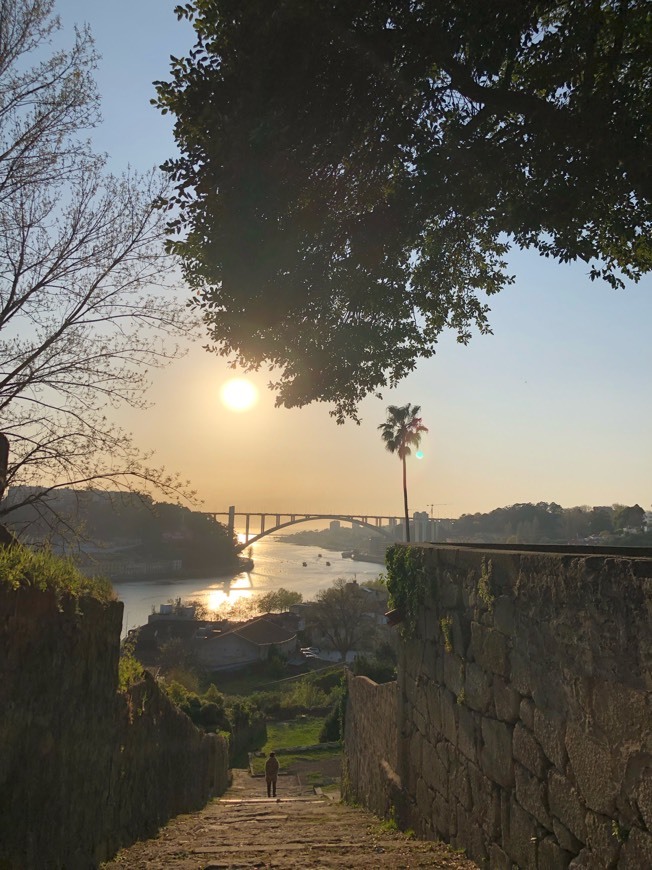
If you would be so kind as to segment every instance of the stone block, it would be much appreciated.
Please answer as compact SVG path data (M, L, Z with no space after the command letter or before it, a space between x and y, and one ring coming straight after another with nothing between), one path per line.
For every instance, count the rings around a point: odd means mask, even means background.
M542 655L536 659L538 667L533 676L533 682L532 697L536 708L548 711L554 711L555 715L560 716L565 709L566 700L560 689L564 681L558 664L552 660L547 659ZM544 668L539 664L545 663Z
M588 811L585 819L587 834L587 844L591 850L603 860L605 867L615 866L621 845L614 833L613 819Z
M506 788L512 788L514 784L514 769L512 751L512 727L500 721L483 717L481 724L481 729L483 745L481 752L481 760L480 767L489 778Z
M464 690L465 704L472 709L484 714L488 710L492 697L490 677L477 663L471 662L466 665Z
M577 855L583 849L583 844L557 819L553 817L553 832L557 841L562 849L567 851L573 855Z
M462 616L458 613L453 613L452 618L451 633L453 648L454 651L464 657L466 656L470 641L470 623L468 617Z
M434 652L432 663L432 677L434 682L438 685L443 685L444 681L444 662L445 654L442 646L437 646Z
M402 676L401 685L402 690L405 700L411 705L413 705L416 697L416 667L418 663L412 661L412 656L406 656L406 661L404 671L398 675Z
M489 855L489 866L490 870L512 870L512 861L499 845L493 842L489 847L488 851Z
M531 732L518 722L514 728L513 741L513 752L515 760L521 764L540 779L543 780L549 765L541 747Z
M423 737L418 731L414 731L409 742L409 762L412 769L416 771L421 771L422 767L422 757Z
M464 686L465 672L465 664L463 659L458 655L446 653L444 656L444 682L447 688L457 697L461 692Z
M563 773L567 758L565 739L566 723L560 718L555 718L547 716L536 707L533 711L533 726L534 734L548 759Z
M501 832L501 812L500 789L479 770L475 765L469 764L467 770L471 793L472 804L476 816L480 821L487 833L489 840L500 840Z
M571 861L569 865L569 870L605 870L606 865L602 864L592 851L587 846L579 851L575 857Z
M519 868L537 868L537 860L538 832L536 822L526 811L521 808L514 798L511 799L509 813L509 838L507 846L507 852Z
M600 680L592 687L594 720L596 727L602 731L608 743L612 745L619 745L625 737L630 742L638 742L644 751L652 752L652 707L648 693L617 683Z
M434 796L432 807L432 821L433 827L438 836L445 840L450 839L450 806L448 801L444 795L436 792Z
M499 789L500 813L500 823L501 833L498 841L504 849L508 849L509 837L509 830L510 808L512 792L503 789Z
M472 793L470 785L466 759L459 759L450 778L450 797L455 799L463 806L465 810L469 811L473 808Z
M652 832L652 766L647 768L645 775L641 778L636 795L636 801L639 811L648 830Z
M456 701L456 697L451 692L446 690L441 690L442 732L447 741L453 746L457 747L457 717L459 706Z
M519 713L519 717L523 723L530 731L534 731L534 717L535 707L531 698L523 698L520 704Z
M435 734L441 733L442 726L441 717L440 691L438 686L430 684L426 696L426 703L428 714L428 728L427 735L431 740Z
M428 650L428 654L427 658L431 659L431 649L434 645L434 642L437 637L437 632L439 628L438 613L431 607L426 606L423 611L423 632L420 636L424 638L424 645Z
M471 832L474 825L473 821L470 816L459 803L455 802L456 822L456 834L451 840L451 845L455 848L463 849L468 852L471 840Z
M532 696L532 684L531 663L529 658L517 648L513 648L509 656L509 665L510 669L509 673L512 685L521 695Z
M436 595L439 602L443 608L454 609L458 607L461 601L461 588L459 580L448 571L438 572L437 590Z
M547 794L545 784L518 763L514 767L516 796L519 804L531 815L548 831L553 831L552 820L547 809Z
M511 723L516 722L519 716L519 712L521 700L520 694L508 684L504 678L498 675L494 675L492 685L495 711L497 719Z
M469 858L480 866L485 866L488 859L487 844L485 837L483 828L477 824L476 813L467 813L458 804L458 830L457 841L460 847L465 848L466 854Z
M462 704L458 706L458 747L460 752L473 762L477 762L477 747L478 739L477 728L474 713Z
M549 772L548 783L548 804L550 812L556 818L584 845L587 841L587 836L585 820L586 808L577 791L567 778L553 769Z
M427 785L443 794L447 794L448 784L448 773L433 745L427 741L424 741L422 753L422 775Z
M475 661L486 671L508 677L509 671L509 649L506 637L495 629L476 622L471 622L471 653Z
M435 745L436 752L446 770L448 776L455 763L455 753L456 751L448 741L444 737Z
M415 727L419 734L425 737L428 730L426 717L422 714L416 705L411 709L412 720Z
M628 838L622 848L618 862L618 870L640 870L652 868L652 834L635 828L630 831Z
M429 789L423 778L420 777L417 781L416 794L416 803L419 816L425 819L430 819L432 815L432 811L433 793Z
M511 596L503 595L496 597L494 602L493 617L493 621L494 627L501 633L511 638L514 634L515 629L514 608L514 603Z
M575 723L568 723L565 743L574 777L577 783L579 792L588 807L598 813L613 815L615 811L615 798L620 789L622 770L617 771L617 765L612 758L609 748L593 739Z
M568 868L572 855L560 847L554 838L551 836L545 838L539 843L538 856L538 870L565 870Z

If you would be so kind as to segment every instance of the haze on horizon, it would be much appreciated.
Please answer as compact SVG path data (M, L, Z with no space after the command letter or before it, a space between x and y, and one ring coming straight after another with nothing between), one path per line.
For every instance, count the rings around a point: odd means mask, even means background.
M420 363L415 372L381 399L367 399L361 406L362 424L338 426L320 404L294 410L276 409L265 371L247 377L258 388L258 400L248 410L232 411L221 402L220 388L235 375L224 360L204 352L201 333L187 357L155 375L150 397L155 407L144 413L119 411L116 422L133 432L139 446L156 450L156 461L190 479L206 510L280 511L402 513L400 463L385 451L377 430L388 404L419 404L430 433L423 440L424 459L409 461L410 511L429 510L436 516L452 517L520 502L554 501L564 506L638 503L648 511L652 500L652 409L649 398L652 351L648 328L652 318L652 277L619 292L588 279L586 266L560 266L532 253L514 252L508 260L518 280L491 301L493 336L475 336L467 348L456 344L452 335L445 335L436 358ZM96 77L103 100L104 124L92 133L96 146L110 155L112 170L150 168L175 152L170 122L149 105L155 80L168 77L168 55L186 52L191 44L189 29L175 20L172 3L144 0L138 3L89 4L83 0L59 0L56 6L68 35L74 23L89 22L102 58Z

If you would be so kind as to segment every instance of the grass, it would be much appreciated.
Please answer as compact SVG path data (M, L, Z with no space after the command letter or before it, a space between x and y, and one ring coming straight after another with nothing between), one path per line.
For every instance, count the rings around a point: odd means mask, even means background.
M264 692L271 691L286 694L293 693L297 683L313 672L304 662L304 670L297 673L275 676L265 672L264 668L256 669L250 668L246 671L226 672L217 672L211 678L223 693L231 695L246 696L256 692ZM342 664L337 664L326 668L319 668L325 676L333 672L341 674L342 670Z
M77 569L70 559L57 557L47 551L34 551L24 546L18 544L0 548L0 583L12 589L29 588L54 592L57 596L68 595L75 597L89 595L103 602L115 600L115 593L109 581L102 578L88 578Z
M319 743L319 735L324 722L323 718L301 716L293 720L271 722L267 724L267 741L261 751L262 755L253 757L252 765L254 774L263 774L265 761L270 751L291 750L303 746L313 746ZM310 763L317 764L341 756L341 751L339 747L333 748L315 749L302 752L283 752L279 757L282 771L290 772L296 765ZM317 786L327 779L318 771L307 774Z
M311 718L302 716L292 720L267 723L267 730L268 738L264 748L265 752L301 746L309 746L319 743L319 735L324 723L324 718Z
M305 752L290 753L279 755L279 761L282 772L287 773L291 772L299 765L310 763L318 764L341 756L341 749L337 747L320 750L316 750ZM262 775L264 772L264 767L266 759L264 756L255 756L252 761L252 767L254 775ZM314 777L322 782L326 779L320 772L316 771L315 774L311 773L307 774L308 777ZM311 783L317 785L321 782L314 781Z

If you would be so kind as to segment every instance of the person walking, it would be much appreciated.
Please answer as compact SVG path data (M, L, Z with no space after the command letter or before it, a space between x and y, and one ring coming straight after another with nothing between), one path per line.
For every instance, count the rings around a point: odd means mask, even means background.
M265 765L265 772L268 797L276 797L276 790L279 767L279 763L273 751L270 753Z

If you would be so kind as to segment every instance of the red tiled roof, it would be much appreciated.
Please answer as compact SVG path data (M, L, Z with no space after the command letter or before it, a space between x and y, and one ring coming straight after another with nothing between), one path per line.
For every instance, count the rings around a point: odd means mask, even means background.
M249 641L259 645L283 643L288 641L297 635L281 626L262 617L260 617L235 630L234 633Z
M225 631L208 639L210 643L214 643L232 635L236 635L253 644L262 646L263 645L284 643L296 637L295 633L281 626L262 617L259 617L245 624L236 626L229 631Z

